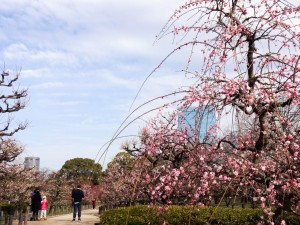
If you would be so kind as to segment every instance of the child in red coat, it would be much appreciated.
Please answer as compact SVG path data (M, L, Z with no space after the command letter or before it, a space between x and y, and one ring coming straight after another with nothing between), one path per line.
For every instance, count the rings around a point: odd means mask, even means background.
M41 217L39 218L46 220L47 218L46 216L47 212L47 208L48 202L46 196L44 196L42 197L41 206Z

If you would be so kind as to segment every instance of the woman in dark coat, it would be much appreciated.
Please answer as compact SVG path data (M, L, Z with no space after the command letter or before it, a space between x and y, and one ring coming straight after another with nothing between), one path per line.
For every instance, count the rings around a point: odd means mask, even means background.
M31 201L31 209L33 213L33 215L32 216L34 221L37 221L38 219L38 213L41 208L41 199L42 201L41 195L39 189L40 188L36 188L32 194Z

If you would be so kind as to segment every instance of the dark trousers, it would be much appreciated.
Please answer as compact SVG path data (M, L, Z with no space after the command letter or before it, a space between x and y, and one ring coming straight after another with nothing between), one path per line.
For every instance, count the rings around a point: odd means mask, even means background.
M73 219L76 219L76 215L78 212L78 219L82 218L81 217L81 209L82 207L81 202L77 202L73 204Z
M34 210L32 216L33 220L36 221L38 220L38 214L39 210Z

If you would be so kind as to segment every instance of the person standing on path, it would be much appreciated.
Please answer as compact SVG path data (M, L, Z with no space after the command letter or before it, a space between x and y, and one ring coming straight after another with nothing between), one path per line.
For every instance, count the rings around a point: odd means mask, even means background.
M96 205L96 200L95 197L92 201L92 206L94 210Z
M40 219L43 220L41 219L47 220L47 208L48 202L46 196L44 196L42 197L41 206L41 214Z
M41 208L41 202L42 200L41 195L39 189L40 188L35 188L34 192L32 193L31 202L31 209L33 214L32 215L32 220L34 221L38 221L38 213Z
M82 198L84 198L84 193L81 189L81 185L77 185L77 188L72 190L73 206L73 220L71 221L75 221L76 219L76 215L78 212L78 221L81 221L81 214L82 202Z

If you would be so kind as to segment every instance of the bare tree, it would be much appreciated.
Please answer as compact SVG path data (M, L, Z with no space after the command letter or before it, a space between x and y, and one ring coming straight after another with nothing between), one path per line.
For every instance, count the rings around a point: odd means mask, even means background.
M23 147L20 145L12 138L14 134L26 128L28 122L20 123L15 126L14 127L12 123L13 119L12 115L22 109L26 106L27 89L21 88L17 86L17 82L19 78L20 72L17 72L13 75L6 71L3 71L0 77L0 121L1 119L0 128L0 163L13 161L23 150Z

